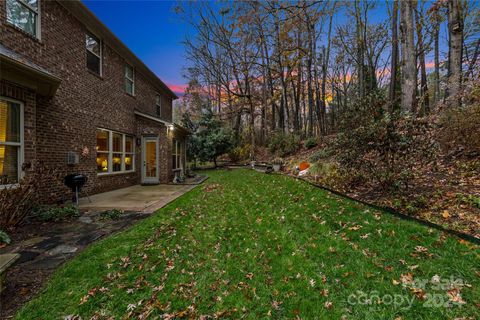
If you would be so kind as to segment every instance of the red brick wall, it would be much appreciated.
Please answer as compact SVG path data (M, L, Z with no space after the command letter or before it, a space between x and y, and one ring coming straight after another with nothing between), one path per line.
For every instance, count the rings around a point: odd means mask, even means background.
M141 73L135 71L135 97L129 95L124 92L124 73L126 61L107 43L102 43L103 56L101 77L89 72L86 66L85 35L86 27L57 2L40 0L41 20L41 40L35 39L7 23L5 13L5 1L0 0L0 44L22 55L62 79L60 86L53 98L48 98L37 95L30 91L8 85L3 80L0 87L0 94L25 102L25 127L26 135L25 156L26 160L35 158L50 166L66 172L81 172L87 174L89 178L87 191L95 193L139 183L140 179L140 147L136 145L136 172L98 177L96 173L95 151L96 139L96 128L99 127L134 135L138 138L148 126L154 128L160 135L160 169L162 183L169 181L171 176L171 159L166 127L154 122L140 119L134 115L134 110L156 115L155 97L159 90L151 85ZM85 146L92 152L86 157L80 157L80 163L72 167L66 165L67 152L73 151L79 154ZM163 99L162 118L168 121L172 120L172 99L162 91ZM61 197L68 192L59 180L58 185L50 187Z

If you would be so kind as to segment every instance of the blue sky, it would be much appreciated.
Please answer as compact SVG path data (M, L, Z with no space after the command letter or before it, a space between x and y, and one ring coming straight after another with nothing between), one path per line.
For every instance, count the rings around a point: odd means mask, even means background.
M178 1L156 0L83 0L87 7L105 24L148 66L175 92L181 94L185 87L187 81L182 77L183 69L189 63L186 59L182 42L187 34L192 33L192 28L177 15L174 9L179 3ZM370 12L369 23L382 21L388 17L385 2L379 0L375 9ZM348 24L348 17L341 11L334 16L334 26L340 24ZM431 53L427 56L427 60L431 60ZM432 4L428 0L427 8Z
M88 8L118 37L152 70L167 84L176 92L187 82L182 76L182 71L186 63L182 42L188 30L188 25L182 22L173 9L178 2L174 1L93 1L83 1Z

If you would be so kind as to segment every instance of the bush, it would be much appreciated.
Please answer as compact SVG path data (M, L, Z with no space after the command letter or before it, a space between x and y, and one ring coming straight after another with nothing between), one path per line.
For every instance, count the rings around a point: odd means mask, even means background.
M335 151L328 147L326 147L317 151L313 154L310 156L309 161L313 163L317 162L321 160L327 159L333 156Z
M104 219L108 219L113 220L118 219L122 214L123 216L124 212L120 210L116 209L112 209L110 210L106 210L108 211L101 212L101 217Z
M238 146L232 149L229 153L229 158L231 162L236 163L240 161L246 160L249 159L251 150L251 146L250 144L246 144L242 146Z
M66 220L70 218L77 217L79 216L79 212L77 208L73 206L66 206L64 207L43 207L39 209L36 214L39 220L46 222L52 221L56 222Z
M317 146L317 140L313 137L311 137L307 139L304 144L305 148L309 149L313 148Z
M10 244L11 240L7 233L1 230L0 231L0 245L3 244Z
M383 112L383 107L379 110L374 110L377 106L375 101L372 108L358 108L357 112L362 113L356 116L358 118L362 117L361 126L357 125L338 134L335 146L337 158L342 169L350 179L350 184L361 183L369 183L375 186L387 189L407 187L413 176L413 170L424 165L428 165L436 159L437 146L433 136L432 128L426 119L416 118L396 112L392 113Z
M270 152L276 155L283 156L289 155L294 153L301 148L301 141L300 136L293 134L286 134L282 132L277 132L272 136L268 145L268 148Z
M439 123L440 127L438 139L444 152L451 154L469 156L476 156L480 155L480 104L459 108L447 109L441 114Z
M49 201L52 199L39 198L39 195L45 196L45 192L39 192L39 189L46 186L59 179L58 175L55 170L48 169L42 166L40 166L34 171L28 172L26 176L17 184L13 184L6 188L0 189L0 227L7 228L15 227L22 223L27 215L31 213L33 208L41 201Z

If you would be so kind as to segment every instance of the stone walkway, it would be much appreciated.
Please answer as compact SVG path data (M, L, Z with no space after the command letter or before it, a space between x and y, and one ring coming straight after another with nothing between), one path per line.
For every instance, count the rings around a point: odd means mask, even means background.
M26 232L32 237L9 246L0 250L0 254L7 253L20 253L20 258L9 270L6 276L6 288L0 297L0 319L11 319L16 310L33 296L41 288L45 281L61 264L70 259L87 247L91 243L104 237L124 229L149 216L160 208L194 188L198 184L205 180L201 179L195 184L144 186L136 186L91 196L92 204L82 198L80 205L82 215L74 220L58 223L45 223L37 225L26 225ZM112 208L123 210L124 214L117 219L104 219L99 213Z

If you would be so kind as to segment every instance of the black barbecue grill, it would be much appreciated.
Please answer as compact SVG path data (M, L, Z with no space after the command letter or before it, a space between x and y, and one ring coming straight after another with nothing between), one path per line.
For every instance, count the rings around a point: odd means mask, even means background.
M85 175L76 173L74 174L69 174L64 177L64 184L72 190L73 194L72 198L72 202L77 204L76 205L78 206L78 195L81 191L83 187L86 183L88 179L89 178ZM88 195L87 193L87 197L89 198ZM91 203L90 199L89 200Z

